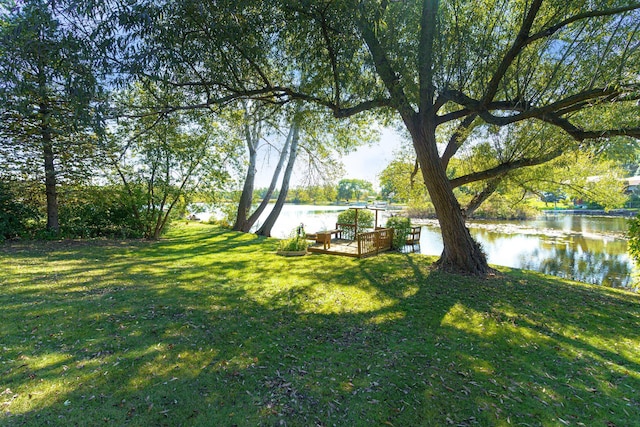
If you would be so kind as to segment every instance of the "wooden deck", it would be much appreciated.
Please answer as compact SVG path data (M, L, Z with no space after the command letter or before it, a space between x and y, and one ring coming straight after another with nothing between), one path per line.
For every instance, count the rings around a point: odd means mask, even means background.
M330 243L323 239L317 239L315 244L309 247L308 251L314 253L329 254L361 258L364 257L376 255L381 252L391 249L391 245L393 233L393 229L379 229L374 231L368 232L358 233L355 240L351 240L340 238L330 239Z
M316 243L308 248L308 251L314 253L330 254L354 257L359 257L358 251L358 247L357 242L352 240L338 239L332 239L330 248L325 249L323 243Z

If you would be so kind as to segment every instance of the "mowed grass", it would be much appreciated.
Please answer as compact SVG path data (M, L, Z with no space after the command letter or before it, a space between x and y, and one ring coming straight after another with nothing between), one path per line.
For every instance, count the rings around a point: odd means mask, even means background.
M269 426L474 426L640 426L640 297L636 294L596 287L531 273L503 269L499 277L483 280L430 271L434 259L414 254L390 253L362 260L324 255L290 258L275 255L276 240L225 231L204 224L178 227L160 242L119 241L10 243L0 247L0 425Z

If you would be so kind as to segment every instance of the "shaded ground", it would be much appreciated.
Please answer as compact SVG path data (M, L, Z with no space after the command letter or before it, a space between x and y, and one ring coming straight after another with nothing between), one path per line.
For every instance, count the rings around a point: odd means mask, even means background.
M545 276L502 269L502 277L483 281L429 271L431 259L420 255L390 253L362 260L323 255L289 258L275 256L275 241L199 225L175 230L167 239L156 243L106 241L90 243L9 244L0 249L0 425L347 425L545 425L640 425L640 297L634 294L584 285Z

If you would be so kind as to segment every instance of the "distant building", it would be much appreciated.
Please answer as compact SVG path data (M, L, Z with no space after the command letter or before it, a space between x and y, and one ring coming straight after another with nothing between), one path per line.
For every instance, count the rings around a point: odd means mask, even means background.
M640 176L635 176L624 179L627 185L625 191L626 194L640 194Z

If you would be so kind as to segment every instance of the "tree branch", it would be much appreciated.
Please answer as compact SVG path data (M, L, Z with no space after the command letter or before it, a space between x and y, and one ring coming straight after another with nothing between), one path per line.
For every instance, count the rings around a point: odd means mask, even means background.
M438 0L423 0L420 27L420 32L418 56L419 90L419 110L421 114L433 111L434 107L434 95L435 89L433 83L433 47L436 30L437 18Z
M493 194L502 180L502 175L500 175L486 183L485 187L480 193L476 194L463 211L463 215L467 218L473 214L482 204L485 201Z
M363 38L370 52L378 74L383 82L390 95L389 105L397 109L406 124L413 121L415 112L411 106L400 82L400 78L393 67L374 31L365 19L367 15L361 3L360 17L357 22Z
M527 40L526 44L529 44L539 39L551 36L561 29L577 21L590 18L608 16L640 9L640 3L636 3L628 6L599 11L591 11L575 15L564 20L559 23L530 36Z
M331 65L334 83L334 88L335 92L333 101L335 105L339 107L341 98L340 93L339 76L337 64L337 57L329 36L329 31L326 20L325 14L328 7L330 3L328 3L326 8L322 11L320 23L322 35L325 41Z
M508 69L515 59L526 45L532 25L542 4L543 0L533 0L531 6L524 19L521 27L511 47L504 56L501 62L496 70L487 86L485 94L481 101L481 105L485 106L491 102L495 96L498 90L499 84Z
M450 180L450 184L452 188L456 188L460 186L479 181L495 178L506 174L506 173L519 168L539 165L558 157L566 151L561 148L557 149L540 157L530 158L525 158L509 162L503 163L495 167L479 172L469 174L456 178Z
M456 153L466 139L467 133L472 127L473 123L477 116L475 114L471 114L464 118L464 119L458 126L451 136L444 152L441 158L441 162L444 168L446 169L450 160Z

